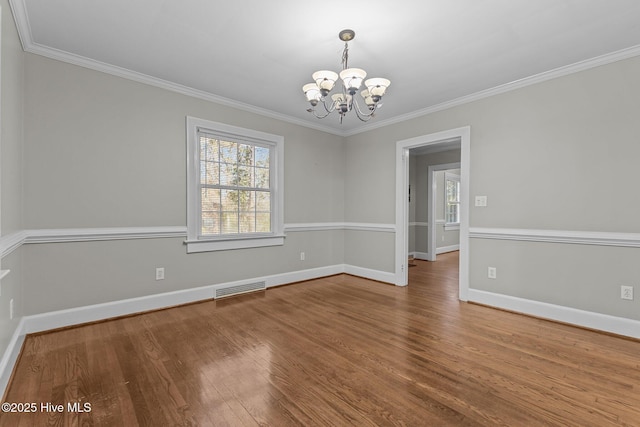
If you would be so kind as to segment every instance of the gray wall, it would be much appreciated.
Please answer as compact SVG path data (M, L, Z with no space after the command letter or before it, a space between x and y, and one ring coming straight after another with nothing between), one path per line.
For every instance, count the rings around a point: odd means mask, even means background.
M471 195L488 195L489 207L470 209L471 227L637 232L640 203L634 195L640 172L635 163L640 156L640 78L640 57L581 72L353 136L343 138L41 57L21 52L7 1L2 0L2 117L1 228L3 235L20 229L161 226L186 225L185 116L193 116L281 135L285 137L285 223L344 222L386 224L395 223L395 141L464 126L471 125ZM3 282L0 303L5 310L9 294L18 299L20 313L31 314L229 281L339 264L390 272L394 270L394 234L387 231L350 230L289 232L284 246L187 255L180 238L123 241L29 244L1 260L13 272ZM619 285L637 281L637 249L501 241L471 240L470 288L490 291L640 320L640 300L620 301ZM0 319L0 344L5 346L16 325ZM154 267L166 267L166 281L154 281ZM486 280L486 266L498 267L498 279ZM306 251L306 261L299 261L299 251Z
M0 91L1 95L0 118L1 129L0 138L0 236L6 236L23 228L22 217L22 160L23 118L24 56L10 8L7 0L1 0L0 4L2 13L1 34L1 69L0 74L1 84ZM18 249L1 260L2 269L8 269L12 272L1 281L2 292L0 299L0 354L2 354L15 330L22 313L22 250ZM9 302L14 298L14 321L9 320Z
M34 55L26 54L25 124L24 156L29 159L24 169L25 194L25 228L30 229L159 226L186 226L186 163L185 116L193 116L285 136L285 223L344 222L344 142L343 138L212 103ZM25 314L31 314L231 281L326 266L342 264L344 259L344 231L309 231L288 233L284 246L187 255L181 238L25 245ZM155 282L155 267L165 267L166 280ZM301 250L307 255L305 261L300 261Z
M347 171L347 188L357 183L363 195L370 195L375 187L368 182L381 179L393 183L395 141L469 125L471 129L470 202L475 195L488 195L487 208L476 208L470 203L470 225L478 227L624 232L635 233L639 232L640 201L636 196L640 173L636 163L640 156L640 58L636 57L530 86L350 137L347 143L347 158L349 162L367 147L368 170ZM599 255L604 261L621 252L632 254L638 250L600 246L590 247L590 258L583 258L584 248L578 245L545 244L545 264L528 251L509 252L519 246L538 248L538 244L474 239L470 249L470 288L484 290L497 290L504 294L640 320L640 299L625 301L620 299L620 284L638 283L637 262L627 255L614 264L594 261ZM376 188L375 200L382 205L376 212L378 221L393 221L394 189L384 185ZM371 200L347 201L345 215L349 218L369 217ZM490 282L486 280L488 265L503 266L502 255L511 253L508 269L498 268L498 278ZM392 245L375 249L393 258ZM583 295L587 290L594 300L567 296ZM372 252L366 246L354 250Z

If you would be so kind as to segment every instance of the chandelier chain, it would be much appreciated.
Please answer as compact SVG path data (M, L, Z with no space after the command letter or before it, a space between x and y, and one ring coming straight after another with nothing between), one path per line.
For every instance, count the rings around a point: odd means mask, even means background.
M342 56L342 66L343 70L347 69L348 67L348 44L346 41Z

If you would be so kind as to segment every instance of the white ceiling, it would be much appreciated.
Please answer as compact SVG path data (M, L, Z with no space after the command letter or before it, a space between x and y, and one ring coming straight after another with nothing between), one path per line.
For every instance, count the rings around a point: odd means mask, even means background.
M297 0L240 0L228 1L204 0L10 0L25 50L199 96L346 136L507 88L640 54L640 0L326 0L320 3ZM365 125L350 114L341 125L337 113L319 121L310 114L300 87L311 81L311 73L320 69L340 70L343 44L336 35L344 28L354 29L357 37L350 44L349 66L366 69L371 77L387 77L392 83L375 118Z

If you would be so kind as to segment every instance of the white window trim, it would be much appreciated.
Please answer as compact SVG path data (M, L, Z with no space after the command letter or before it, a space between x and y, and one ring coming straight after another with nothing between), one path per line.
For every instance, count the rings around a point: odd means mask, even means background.
M186 244L188 253L238 249L283 245L285 236L284 231L284 138L280 136L202 119L186 116L187 150L187 237ZM272 232L263 234L213 237L199 235L200 214L198 190L199 184L199 143L198 132L199 128L214 133L224 133L242 136L257 140L261 140L274 146L275 158L273 162L275 173L273 210L271 214L273 219Z
M445 228L444 226L445 231L452 231L460 229L460 222L446 222L447 202L448 204L447 195L446 184L447 180L457 181L460 185L461 180L459 175L449 172L445 172L444 177L444 198L445 220ZM461 202L458 202L459 207Z

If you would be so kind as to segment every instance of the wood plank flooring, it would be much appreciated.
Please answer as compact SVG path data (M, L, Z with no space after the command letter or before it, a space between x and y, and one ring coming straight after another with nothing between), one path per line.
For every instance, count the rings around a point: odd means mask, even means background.
M37 404L36 413L0 413L0 426L279 426L300 425L513 426L640 426L640 342L620 338L457 301L457 252L439 256L436 263L419 261L410 270L410 287L400 288L346 275L335 276L216 301L210 301L28 337L4 402ZM90 404L90 412L69 411L68 404ZM62 412L43 411L41 404L64 405Z

